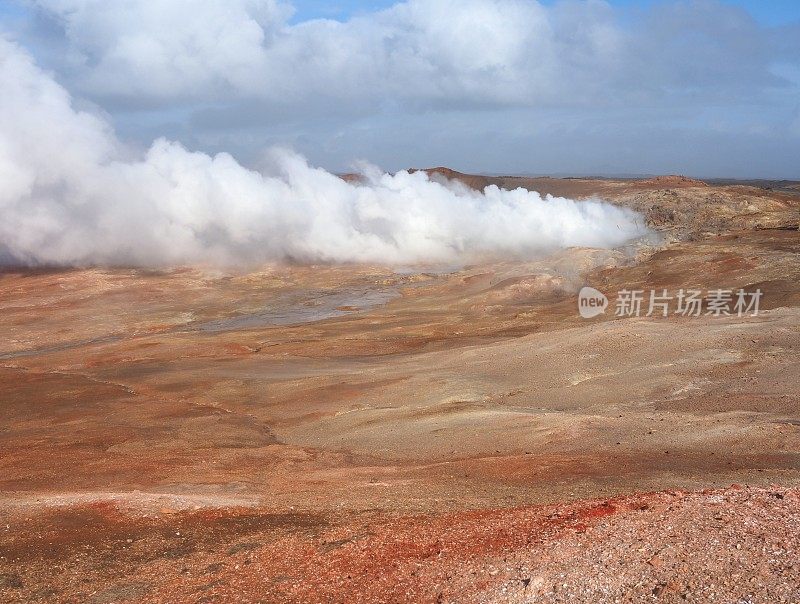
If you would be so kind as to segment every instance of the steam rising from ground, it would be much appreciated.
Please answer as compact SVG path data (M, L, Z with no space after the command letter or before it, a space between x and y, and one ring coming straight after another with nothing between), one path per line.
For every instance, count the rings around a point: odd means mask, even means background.
M363 166L363 183L348 183L321 169L310 167L304 158L285 150L272 150L259 171L245 169L225 152L214 156L190 152L177 143L159 138L142 157L123 147L105 120L74 108L69 94L14 44L0 40L0 259L15 263L75 265L116 264L159 266L192 263L238 264L280 260L395 263L452 262L488 255L528 255L567 246L614 247L645 232L635 213L597 201L577 202L521 190L509 191L492 186L480 194L455 183L434 183L423 173L384 174L372 166Z

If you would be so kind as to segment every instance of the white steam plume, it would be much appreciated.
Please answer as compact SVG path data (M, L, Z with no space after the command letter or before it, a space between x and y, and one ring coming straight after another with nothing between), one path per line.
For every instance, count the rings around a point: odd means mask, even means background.
M236 264L281 260L396 263L450 262L496 254L528 255L565 246L616 246L643 233L635 213L597 201L577 202L521 190L507 191L490 185L483 193L430 181L424 173L383 174L373 167L364 168L364 183L348 183L323 170L310 167L302 156L274 149L264 173L245 169L228 154L209 155L187 151L179 144L159 138L143 157L132 157L101 118L73 109L69 93L35 65L27 53L0 37L0 256L5 262L66 265L115 264L158 266L198 263Z

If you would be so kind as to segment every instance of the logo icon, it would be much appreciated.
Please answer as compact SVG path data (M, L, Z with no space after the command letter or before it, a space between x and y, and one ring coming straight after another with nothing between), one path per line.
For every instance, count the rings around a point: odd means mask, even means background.
M578 297L578 309L581 317L588 319L604 313L608 305L608 299L603 293L596 289L591 287L585 286L580 291Z

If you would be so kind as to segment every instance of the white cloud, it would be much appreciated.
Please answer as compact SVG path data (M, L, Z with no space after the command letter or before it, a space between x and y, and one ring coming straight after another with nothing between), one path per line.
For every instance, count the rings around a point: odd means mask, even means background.
M199 93L228 86L240 91L247 91L258 82L257 74L264 72L266 57L264 51L291 10L273 0L232 0L224 2L213 0L119 0L112 2L101 0L32 0L35 7L55 17L61 22L69 49L81 64L80 77L87 90L108 94L168 97Z
M566 93L597 91L603 72L612 70L622 39L607 5L599 0L549 9L529 0L414 0L344 22L320 19L291 26L285 21L291 10L273 0L161 0L108 2L104 0L33 0L34 5L62 23L69 54L77 64L77 85L87 93L102 96L173 98L229 98L233 96L255 97L277 103L307 102L315 96L360 102L386 99L467 103L531 103L551 101Z
M570 245L613 246L645 232L635 213L597 201L579 202L561 198L544 198L526 190L506 191L491 186L480 194L457 184L445 185L430 181L424 173L385 174L372 167L364 168L365 184L350 184L325 171L310 167L304 158L287 151L272 150L262 172L245 169L225 152L215 156L189 152L179 144L159 138L141 158L122 147L105 121L73 108L69 94L41 70L23 50L0 37L0 204L0 256L27 263L165 265L200 262L223 263L255 263L289 258L316 261L404 263L422 261L460 262L485 255L529 255Z
M791 126L798 99L798 26L765 27L740 8L715 0L664 0L635 13L600 0L559 0L545 5L533 0L411 0L345 20L290 21L291 5L275 0L16 0L37 7L24 27L14 20L12 36L29 48L81 102L90 101L107 111L122 135L143 145L166 133L193 148L227 150L250 163L267 142L292 146L331 168L344 169L355 156L377 157L389 168L445 163L468 170L633 173L680 170L694 175L795 177L800 138ZM756 136L750 126L755 122L782 133L777 137ZM721 140L716 123L741 124L739 130Z

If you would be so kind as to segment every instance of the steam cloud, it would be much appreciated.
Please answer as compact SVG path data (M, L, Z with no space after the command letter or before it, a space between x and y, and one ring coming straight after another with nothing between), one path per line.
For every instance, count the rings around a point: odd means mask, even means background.
M0 260L24 264L165 266L198 263L231 264L284 260L389 263L450 262L488 255L527 255L567 246L614 247L645 232L635 213L598 201L577 202L521 190L508 191L491 186L480 194L457 184L433 182L422 172L389 175L365 164L362 183L349 183L323 170L309 166L305 158L284 150L272 150L259 171L244 168L225 152L212 156L187 150L178 143L157 139L142 158L119 142L106 120L74 108L70 94L37 66L19 46L0 39Z

